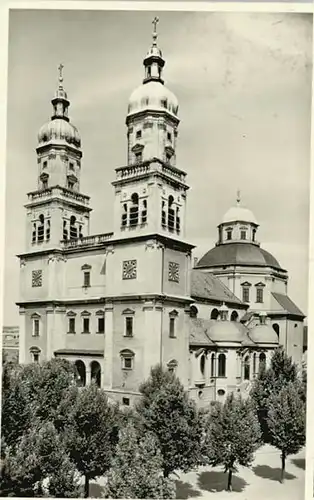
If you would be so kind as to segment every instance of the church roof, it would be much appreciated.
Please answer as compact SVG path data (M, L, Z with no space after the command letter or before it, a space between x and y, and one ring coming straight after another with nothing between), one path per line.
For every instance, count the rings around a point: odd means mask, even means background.
M236 205L238 206L231 207L226 213L223 218L223 223L240 222L246 222L258 225L257 221L252 211L247 208L243 207L244 206Z
M191 318L190 331L190 345L214 345L214 343L207 334L208 328L209 330L211 320L208 320L200 318Z
M272 295L284 311L293 315L298 316L304 318L305 316L302 312L290 298L288 295L280 294L282 293L272 292Z
M227 286L223 284L221 280L212 274L194 269L192 269L191 274L191 297L196 298L214 300L224 302L229 302L244 305L242 301L231 292Z
M245 326L238 322L232 321L222 321L200 318L191 318L190 329L190 345L198 346L203 345L214 345L218 342L235 342L244 346L251 345L255 345L255 343L248 335L249 331Z
M208 251L199 261L196 266L196 268L216 267L233 265L250 266L271 267L283 271L280 265L273 255L258 246L258 245L250 243L241 243L235 242L231 243L218 245Z

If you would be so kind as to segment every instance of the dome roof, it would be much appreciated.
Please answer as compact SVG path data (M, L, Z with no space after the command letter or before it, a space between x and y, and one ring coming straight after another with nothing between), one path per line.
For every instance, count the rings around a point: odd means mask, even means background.
M263 324L259 324L254 327L249 331L249 335L252 340L257 343L274 344L278 344L278 337L276 333L273 328L269 325Z
M45 143L56 140L59 141L65 141L70 145L74 146L78 148L81 146L81 140L80 135L76 127L68 121L62 118L56 118L45 124L40 128L38 135L38 139L39 145L43 145Z
M273 255L256 245L251 243L243 243L233 242L235 243L222 244L210 249L199 261L196 266L196 268L218 267L222 266L237 265L268 267L272 267L278 269L283 270L278 262Z
M161 82L152 80L144 83L134 90L129 99L128 114L131 114L150 109L163 111L166 110L176 116L178 112L178 101L175 95L166 87Z
M258 224L254 215L251 210L248 209L244 207L238 205L230 208L226 213L223 218L222 224L223 223L229 223L238 221L252 223L257 225Z
M235 342L242 343L247 338L246 329L243 324L233 321L213 321L208 332L207 331L208 335L212 341L217 342L215 341L222 342Z

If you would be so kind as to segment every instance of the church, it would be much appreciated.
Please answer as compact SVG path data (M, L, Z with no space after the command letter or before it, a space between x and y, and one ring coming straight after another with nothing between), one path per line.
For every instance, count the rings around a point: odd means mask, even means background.
M233 391L246 395L262 364L268 365L272 351L281 344L300 366L302 358L304 315L288 296L288 273L258 242L258 223L253 213L242 205L239 192L235 205L227 211L218 225L217 243L198 262L193 259L192 252L195 247L188 239L185 228L188 191L187 174L175 163L179 131L179 109L177 97L164 85L163 74L165 60L158 45L155 19L151 46L143 62L143 81L132 93L129 100L126 119L127 137L127 164L113 171L114 208L113 229L111 233L91 235L89 230L91 212L90 199L80 182L83 155L80 133L68 116L70 103L63 84L62 64L59 68L59 84L52 102L52 117L39 131L36 151L38 174L35 190L27 194L25 251L18 255L20 263L19 329L20 333L19 358L21 363L39 362L60 356L76 364L80 385L88 385L93 380L106 391L109 397L123 405L132 405L139 396L139 384L149 376L151 367L159 363L176 374L199 407L203 407L213 400L223 400L228 392Z

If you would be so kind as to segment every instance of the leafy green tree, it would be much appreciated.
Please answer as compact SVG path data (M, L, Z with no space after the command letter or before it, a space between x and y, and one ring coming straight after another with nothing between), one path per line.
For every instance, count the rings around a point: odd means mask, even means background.
M68 392L68 400L65 396L60 407L60 414L65 415L65 409L68 413L63 422L63 429L64 443L67 450L78 471L85 476L85 497L88 497L90 480L105 473L109 469L116 445L118 440L119 420L119 411L117 407L108 403L108 399L104 391L96 386L96 384L91 385L83 388L72 387Z
M305 404L300 393L300 388L296 382L291 382L281 388L280 393L275 393L269 398L267 422L270 434L270 441L272 445L281 451L281 482L284 482L285 464L287 455L298 453L305 443L306 419Z
M163 474L166 479L176 469L187 471L201 463L202 425L194 402L189 399L179 379L158 365L151 370L150 378L141 385L140 390L142 397L137 406L137 410L140 415L144 432L150 432L154 434L161 452Z
M263 365L256 379L254 380L251 392L251 397L255 403L264 441L266 443L270 443L270 436L267 422L268 406L269 399L272 394L278 394L282 387L286 385L290 382L294 382L298 380L298 369L296 364L292 360L292 358L287 355L282 347L275 349L271 359L270 367L266 369Z
M49 496L68 498L79 496L79 488L77 475L74 467L65 451L63 444L59 436L52 423L41 423L37 421L29 432L25 433L14 450L10 447L6 448L2 462L1 480L1 496L19 496L23 497L43 496L45 490Z
M158 448L156 438L150 433L140 436L138 432L132 424L128 424L121 432L112 466L107 476L106 492L105 495L108 498L175 498L175 485L170 479L162 477L162 459L160 451Z
M208 418L206 431L205 446L208 463L213 466L223 465L225 471L228 475L227 490L231 492L232 486L232 474L237 471L237 466L241 465L246 467L250 467L253 461L255 452L261 444L261 433L259 424L255 409L250 399L244 400L239 396L237 397L232 393L228 395L224 404L218 403L214 404L211 409L211 413Z

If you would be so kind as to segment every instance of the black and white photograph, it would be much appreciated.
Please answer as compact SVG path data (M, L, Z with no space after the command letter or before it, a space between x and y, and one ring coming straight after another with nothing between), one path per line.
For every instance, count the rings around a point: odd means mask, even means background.
M3 275L1 431L1 497L178 499L303 500L305 492L310 207L313 17L310 12L225 11L162 9L113 9L99 2L99 9L90 10L77 4L77 8L14 8L9 10L6 114L4 266Z

